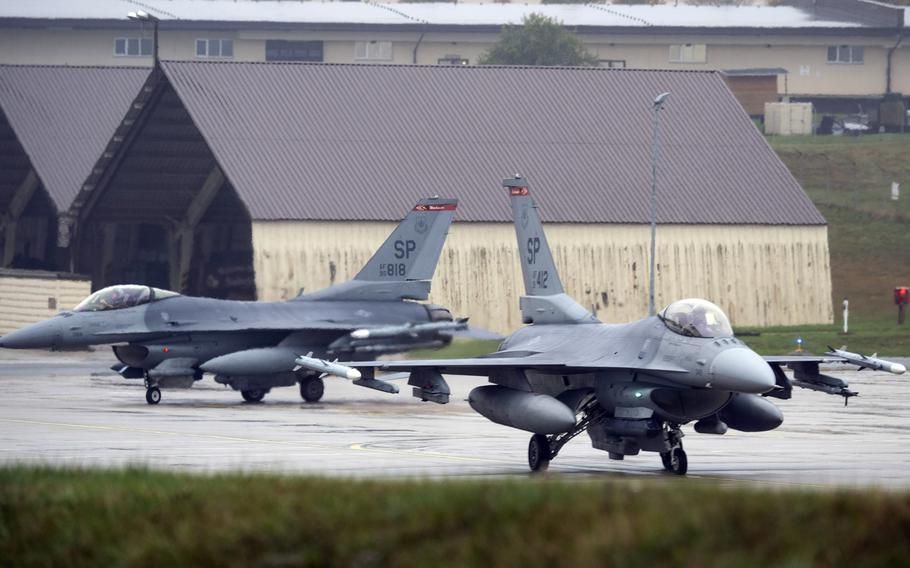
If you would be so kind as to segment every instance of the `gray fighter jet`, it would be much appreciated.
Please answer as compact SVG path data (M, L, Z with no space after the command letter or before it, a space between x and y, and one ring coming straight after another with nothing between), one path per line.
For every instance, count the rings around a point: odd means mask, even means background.
M492 384L472 389L468 402L478 412L494 422L533 433L527 450L530 470L544 470L565 444L586 430L593 446L617 460L644 451L659 452L665 469L678 475L688 470L681 425L694 421L695 432L720 435L729 428L750 432L772 430L782 424L782 413L767 397L789 399L793 385L847 397L856 395L843 380L819 374L819 363L839 361L901 374L904 366L835 349L824 357L761 357L735 337L728 319L719 307L701 298L675 301L657 315L627 324L606 325L564 293L538 214L524 179L517 177L503 182L510 192L526 294L519 300L524 322L530 324L505 339L497 352L470 359L351 363L372 378L375 370L408 372L414 396L426 401L448 403L450 390L442 374L487 376ZM782 370L786 364L795 370L793 381Z
M203 377L203 372L215 373L215 380L240 391L245 401L259 402L272 387L299 385L302 398L310 402L321 400L324 391L323 374L337 374L370 388L397 393L395 385L360 377L355 369L341 366L321 358L373 359L379 354L442 346L450 342L454 334L466 331L466 320L454 320L448 308L413 301L427 299L431 282L457 203L452 199L429 198L418 203L353 280L283 302L247 302L185 296L169 291L138 285L113 286L97 291L72 310L0 337L1 347L62 349L109 343L120 363L112 368L128 379L145 379L147 403L158 404L162 388L187 388Z

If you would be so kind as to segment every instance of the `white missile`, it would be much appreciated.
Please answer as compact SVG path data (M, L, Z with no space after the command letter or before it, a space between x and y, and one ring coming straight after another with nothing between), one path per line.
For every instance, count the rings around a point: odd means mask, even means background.
M301 355L294 360L299 368L304 368L354 381L361 379L361 373L357 369L336 363Z
M829 355L841 357L849 363L863 368L867 368L875 370L881 370L899 375L906 372L906 367L902 364L892 362L875 357L875 355L868 357L861 354L851 352L840 349L834 349L829 346L830 350Z
M385 338L390 338L407 335L416 337L418 335L425 333L447 331L458 331L467 328L467 319L460 319L455 321L449 321L431 322L420 324L409 324L393 326L388 326L376 328L366 328L354 330L350 333L350 337L354 339Z

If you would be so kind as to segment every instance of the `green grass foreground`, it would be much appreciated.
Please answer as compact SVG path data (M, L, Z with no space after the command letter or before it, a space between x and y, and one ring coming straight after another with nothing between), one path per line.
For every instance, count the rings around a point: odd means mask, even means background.
M831 565L900 566L910 557L910 494L888 492L764 490L718 484L714 481L665 477L647 480L573 481L554 479L485 481L367 481L242 474L207 476L155 472L142 469L94 471L9 467L0 470L0 564L7 566L152 566L223 565L470 566L571 565L602 566L827 566Z

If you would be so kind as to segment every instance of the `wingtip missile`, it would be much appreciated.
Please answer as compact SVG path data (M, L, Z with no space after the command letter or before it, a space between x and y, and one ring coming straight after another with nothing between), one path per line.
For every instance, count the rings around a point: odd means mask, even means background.
M848 363L859 366L861 368L868 368L874 370L882 370L893 374L900 375L906 373L906 366L902 364L881 359L874 356L867 356L857 353L850 352L843 349L836 349L828 346L830 351L826 354L843 358Z
M335 362L331 362L307 356L300 356L295 359L295 363L301 368L305 368L314 371L327 374L354 381L361 379L361 375L360 371L354 368L339 364Z

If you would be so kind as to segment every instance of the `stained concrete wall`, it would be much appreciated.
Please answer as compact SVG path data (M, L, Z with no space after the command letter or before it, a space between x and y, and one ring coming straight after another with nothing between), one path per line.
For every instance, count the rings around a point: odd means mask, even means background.
M51 272L7 269L1 269L0 274L0 335L4 334L24 326L50 317L62 310L73 308L91 293L91 282L88 278L71 275L63 275Z
M721 305L736 326L830 323L833 319L827 227L669 225L658 227L656 304L660 307L680 298L703 297ZM393 229L394 223L353 223L274 221L253 223L254 265L259 300L273 300L294 297L302 286L309 292L349 279L357 272ZM566 291L586 307L593 307L603 322L626 322L645 316L647 308L647 259L649 227L640 225L593 225L549 224L545 227ZM433 282L432 301L449 307L456 316L470 316L474 325L504 333L521 326L517 300L522 290L514 230L510 224L454 223Z

